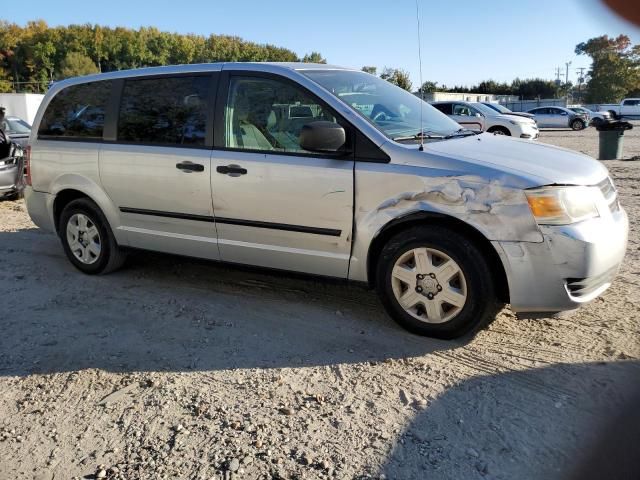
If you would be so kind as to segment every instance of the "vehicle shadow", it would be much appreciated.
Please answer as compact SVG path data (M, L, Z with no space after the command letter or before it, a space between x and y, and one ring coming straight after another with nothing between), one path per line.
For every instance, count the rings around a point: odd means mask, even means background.
M640 439L640 414L637 407L640 400L640 361L624 361L614 363L560 364L544 368L474 377L450 388L414 417L396 443L382 471L390 479L515 479L575 480L640 478L640 458L637 454L637 446Z
M406 358L461 345L465 341L445 342L414 336L401 329L386 316L374 293L358 286L240 268L179 257L140 252L132 253L130 262L123 270L104 276L88 276L76 271L67 260L55 235L34 228L0 233L0 288L3 292L0 345L0 376L25 375L38 372L56 372L95 368L117 371L171 371L313 366L382 361L389 358Z

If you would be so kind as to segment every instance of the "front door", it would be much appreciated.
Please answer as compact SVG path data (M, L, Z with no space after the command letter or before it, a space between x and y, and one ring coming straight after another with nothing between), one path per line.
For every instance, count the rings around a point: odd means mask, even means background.
M453 114L451 118L461 125L465 128L476 131L485 131L485 126L484 117L480 112L465 104L456 104L453 105Z
M123 86L119 109L116 140L104 144L100 152L100 178L107 193L120 212L120 229L124 230L131 246L191 256L213 259L219 258L211 197L210 174L211 148L205 146L207 117L212 109L209 101L211 75L190 75L127 79Z
M223 75L218 102L215 146L212 158L211 180L221 260L344 278L347 278L352 235L354 161L352 157L313 153L300 148L299 137L303 125L316 121L343 121L323 103L301 87L282 77L231 72Z

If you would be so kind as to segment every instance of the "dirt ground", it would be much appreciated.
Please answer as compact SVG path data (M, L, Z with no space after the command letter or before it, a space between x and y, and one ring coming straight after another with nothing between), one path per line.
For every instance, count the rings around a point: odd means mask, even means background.
M0 479L136 478L197 479L316 479L564 479L599 435L599 427L630 401L640 373L640 161L607 161L632 223L628 253L620 275L604 296L566 319L518 320L507 307L488 328L473 337L450 343L417 337L400 329L384 314L375 294L359 287L247 270L163 255L136 253L124 269L109 276L91 277L78 273L65 258L56 236L39 231L30 221L22 201L0 204ZM540 141L597 155L597 133L592 128L582 132L562 131L543 132ZM640 126L625 135L625 158L640 157ZM630 443L620 439L619 453Z

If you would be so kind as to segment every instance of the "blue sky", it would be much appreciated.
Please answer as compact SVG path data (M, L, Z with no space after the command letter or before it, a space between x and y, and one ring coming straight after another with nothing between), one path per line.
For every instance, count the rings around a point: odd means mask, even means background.
M104 25L133 27L154 26L164 30L184 33L237 35L249 40L287 47L300 55L318 50L333 64L358 67L365 65L399 67L409 71L415 87L419 84L415 0L265 0L221 1L217 0L163 1L112 0L108 2L59 0L30 0L27 8L23 2L9 2L0 12L0 18L21 24L40 17L52 25L76 23L99 23ZM503 81L530 77L555 78L555 68L571 60L570 80L576 80L575 68L589 65L588 59L574 55L575 45L592 37L604 34L614 35L624 33L640 44L640 30L607 13L597 0L459 0L453 1L419 0L422 37L423 79L449 85L470 85L484 79Z

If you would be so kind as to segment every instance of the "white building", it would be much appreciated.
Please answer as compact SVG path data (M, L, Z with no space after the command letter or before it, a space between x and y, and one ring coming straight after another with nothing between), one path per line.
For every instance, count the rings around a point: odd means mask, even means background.
M22 119L28 123L33 124L36 113L44 96L43 94L19 93L0 93L0 107L5 107L7 116L14 116Z

